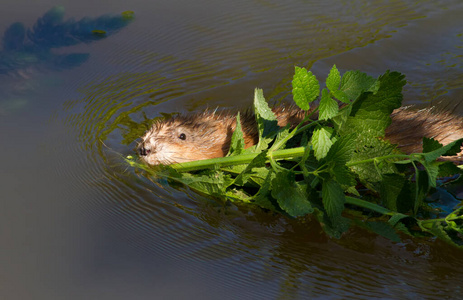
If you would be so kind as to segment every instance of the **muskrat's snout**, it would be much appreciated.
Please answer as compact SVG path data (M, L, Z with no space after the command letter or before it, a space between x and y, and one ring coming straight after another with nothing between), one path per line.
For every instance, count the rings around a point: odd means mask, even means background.
M138 146L138 149L137 149L140 156L147 156L151 151L151 150L144 147L144 144L142 144Z
M150 143L145 140L145 141L140 142L137 146L137 151L140 156L147 156L152 152L152 148Z

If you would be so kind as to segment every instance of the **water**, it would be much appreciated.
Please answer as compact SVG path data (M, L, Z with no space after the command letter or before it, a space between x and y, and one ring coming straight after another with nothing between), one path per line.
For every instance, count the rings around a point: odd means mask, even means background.
M14 68L2 61L0 79L0 178L2 193L0 212L0 295L2 299L192 299L243 298L247 299L300 298L451 298L462 293L463 252L436 241L407 239L398 244L359 229L351 230L339 240L328 239L316 222L301 223L244 206L236 206L199 196L182 187L170 187L164 182L154 182L125 165L121 155L133 154L134 140L142 134L152 119L170 113L200 110L206 107L249 107L255 86L263 88L266 97L276 101L287 98L294 65L309 67L322 81L334 63L341 70L358 69L376 76L389 69L407 74L405 104L432 105L454 108L457 114L462 114L463 85L462 66L463 45L462 6L459 1L284 1L229 1L103 2L94 2L62 2L67 11L64 20L134 11L136 19L117 32L97 41L51 49L52 55L87 54L78 65L76 59L58 66L47 59L34 63L30 58ZM9 1L0 12L0 32L4 32L15 21L29 28L56 3L41 1L31 4Z

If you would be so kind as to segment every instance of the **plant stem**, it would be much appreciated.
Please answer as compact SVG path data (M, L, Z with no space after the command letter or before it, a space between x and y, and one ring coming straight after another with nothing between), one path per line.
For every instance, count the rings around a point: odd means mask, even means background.
M319 120L313 121L315 120L311 120L311 116L318 110L318 106L317 108L313 110L310 114L306 115L304 119L292 130L290 134L289 134L283 139L275 143L271 148L273 150L277 150L285 143L294 136L302 132L315 125L320 123L320 121ZM308 124L304 124L310 120L312 121Z
M376 157L374 158L357 161L350 162L346 163L346 166L350 167L355 165L369 163L376 161L388 159L399 158L406 159L410 159L410 155L402 154L394 154L392 155L388 155L380 157Z
M233 156L217 158L173 164L169 166L181 172L186 172L203 169L210 168L215 168L219 167L246 164L250 163L259 153L250 153L248 154L244 154ZM275 151L270 154L273 159L287 159L304 156L305 147L298 147L296 148L286 149Z
M352 197L348 196L346 196L346 203L369 209L376 212L386 215L390 215L391 216L397 213L388 209L373 203L367 201Z
M216 158L175 164L169 165L181 172L186 172L209 168L216 168L226 166L230 166L250 163L259 153L251 153L247 154L242 154L234 156ZM295 148L285 149L269 152L268 156L270 156L277 160L278 159L289 159L304 156L305 147L299 147ZM349 162L345 165L349 167L356 165L373 162L376 160L381 160L395 158L409 159L410 155L404 155L399 154L395 155L391 155L358 161Z

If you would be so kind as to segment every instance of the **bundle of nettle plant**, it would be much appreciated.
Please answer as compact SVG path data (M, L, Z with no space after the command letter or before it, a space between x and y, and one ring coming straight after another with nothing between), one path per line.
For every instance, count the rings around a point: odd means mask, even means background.
M353 223L396 241L400 241L398 232L413 236L435 236L458 247L463 246L463 206L456 205L449 214L444 214L426 200L429 195L442 186L460 180L461 169L451 162L436 160L442 156L452 156L459 153L463 138L444 146L432 139L423 138L423 153L405 154L384 138L386 128L391 122L390 114L402 104L402 89L406 82L402 74L388 71L376 79L358 71L348 71L342 77L334 65L326 80L326 87L320 92L320 84L314 75L305 69L296 67L292 85L294 103L302 109L309 111L305 119L297 126L280 128L260 89L255 90L254 109L259 135L258 144L246 150L238 114L229 152L227 157L196 161L153 168L139 163L132 158L128 159L131 165L144 169L152 176L164 178L187 185L191 189L203 195L248 203L295 218L312 215L320 222L327 235L339 238ZM437 186L438 178L456 175L444 184ZM310 104L316 99L320 99L318 107Z

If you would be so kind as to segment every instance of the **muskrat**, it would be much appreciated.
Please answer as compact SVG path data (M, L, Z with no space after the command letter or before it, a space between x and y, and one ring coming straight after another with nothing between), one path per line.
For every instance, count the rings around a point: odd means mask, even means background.
M151 165L179 163L221 157L225 156L229 150L231 138L236 126L236 113L229 110L219 111L206 110L206 112L178 115L166 120L155 122L142 138L142 142L138 144L138 153L144 161ZM444 145L463 137L463 117L457 117L447 112L438 112L433 108L414 110L407 107L402 107L393 111L391 115L392 122L386 131L386 137L391 143L396 144L404 153L422 152L422 137L434 138ZM279 127L284 127L289 124L294 126L300 123L309 112L300 110L296 105L281 104L272 109L276 116ZM241 122L246 148L253 146L258 142L258 131L254 114L248 110L241 115Z

